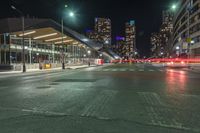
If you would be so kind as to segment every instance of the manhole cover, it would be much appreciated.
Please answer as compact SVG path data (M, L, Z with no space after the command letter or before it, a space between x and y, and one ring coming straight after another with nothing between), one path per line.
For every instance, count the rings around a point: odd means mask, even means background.
M54 81L56 82L96 82L98 80L94 79L61 79L59 80Z
M39 86L41 87L37 87L37 89L47 89L52 87L50 86Z
M51 85L59 85L59 83L50 83L52 84L48 84Z

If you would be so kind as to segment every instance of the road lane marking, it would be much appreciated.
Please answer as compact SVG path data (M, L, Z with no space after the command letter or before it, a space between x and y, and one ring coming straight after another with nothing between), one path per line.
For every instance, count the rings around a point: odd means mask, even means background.
M103 71L107 72L108 71L111 69L103 69Z
M160 97L157 93L149 92L138 92L139 95L142 101L148 105L145 105L145 112L148 116L148 121L147 119L148 124L163 127L172 128L186 130L196 131L200 131L200 129L198 128L191 128L184 126L184 123L180 120L180 116L176 116L179 115L179 111L178 110L174 108L170 108L165 105L162 101ZM166 114L167 114L172 117L167 117Z
M157 93L151 92L138 92L139 95L144 101L145 102L151 105L163 105L163 104L160 97Z
M103 114L109 110L108 106L109 104L113 99L118 92L117 91L109 90L104 90L87 105L85 107L80 113L81 116L87 116L85 117L91 116L102 117L101 114Z
M151 69L148 71L153 72L156 70Z
M140 72L144 71L144 69L139 69Z
M59 112L48 111L44 110L32 109L23 109L11 107L0 107L0 110L5 110L18 111L30 113L35 114L49 115L49 116L53 115L60 116L68 115L67 114Z
M126 71L128 69L121 69L121 71Z
M128 69L131 71L135 71L135 69Z
M113 72L114 70L114 72L118 70L116 69L112 69Z
M151 107L145 107L148 115L150 119L149 124L163 127L174 128L179 129L190 130L189 128L185 127L182 126L184 125L177 120L175 119L166 118L165 114L166 116L166 112L167 113L173 114L172 110L168 109L155 108L154 106L149 106Z

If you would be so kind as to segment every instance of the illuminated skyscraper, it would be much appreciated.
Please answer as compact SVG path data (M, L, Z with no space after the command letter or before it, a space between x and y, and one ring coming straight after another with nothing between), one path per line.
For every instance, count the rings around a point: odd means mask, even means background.
M125 37L119 36L117 36L116 39L116 44L112 46L112 48L113 52L114 52L118 55L123 58L124 57L126 53L125 42Z
M131 21L126 23L125 26L125 40L126 44L125 42L126 46L126 57L128 58L132 58L134 56L134 52L136 49L136 31L135 22L136 21L132 20Z
M159 57L159 56L161 52L161 34L159 33L152 33L150 39L151 45L152 45L151 49L152 57Z
M97 41L106 45L111 45L111 20L107 18L95 18L95 32L96 32L98 36Z
M98 41L98 35L95 31L91 30L86 30L86 36L90 39L94 41Z
M154 57L168 57L170 54L171 48L171 44L170 40L172 36L173 28L173 12L169 10L165 11L163 11L162 18L162 23L160 27L160 31L157 33L152 33L151 36L151 44L152 46L151 50L153 58Z

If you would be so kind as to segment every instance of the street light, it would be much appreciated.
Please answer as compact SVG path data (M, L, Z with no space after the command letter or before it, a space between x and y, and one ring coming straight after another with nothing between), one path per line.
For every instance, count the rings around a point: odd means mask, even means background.
M87 51L88 55L88 66L90 66L90 59L91 51L89 50Z
M177 45L176 50L179 50L181 48L178 46Z
M37 63L39 63L39 53L36 53L37 57Z
M109 41L107 40L106 39L105 44L109 44Z
M82 40L82 41L87 42L90 40L86 38L85 38L83 39Z
M176 10L177 6L176 4L173 4L171 8L172 10Z
M16 6L11 5L11 8L20 14L22 18L22 33L23 31L22 36L22 48L23 46L22 51L22 59L23 67L23 71L21 72L26 72L25 58L25 50L24 37L24 13L15 7Z
M62 48L63 46L62 51L62 68L64 71L65 67L65 58L64 51L65 53L64 44L64 39L63 41L64 37L64 18L62 14L61 22L61 26L62 38ZM69 15L70 17L74 17L74 13L72 12L70 12ZM66 8L69 6L67 5L63 6Z
M85 54L83 55L84 59L83 57L83 63L87 62L85 60L85 59L87 55Z
M70 17L74 17L74 13L72 12L70 12L69 15Z
M89 51L88 49L88 55L92 54L91 53L90 49Z
M135 55L139 54L137 53L139 52L135 52Z

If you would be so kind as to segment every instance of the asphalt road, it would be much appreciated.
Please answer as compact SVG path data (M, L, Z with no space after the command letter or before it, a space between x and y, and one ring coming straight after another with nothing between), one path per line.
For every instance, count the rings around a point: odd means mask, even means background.
M59 71L55 72L21 74L15 75L0 76L0 132L3 133L200 133L200 74L178 69L159 68L144 64L132 65L125 64L123 65L116 65L100 67L93 67L84 69Z

